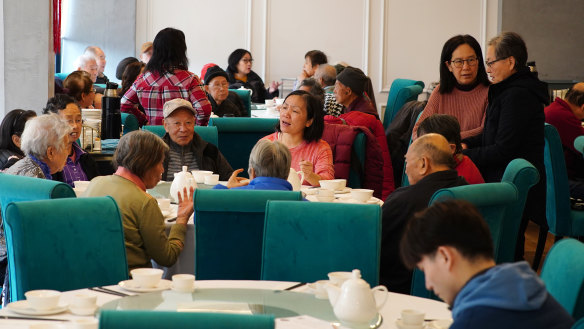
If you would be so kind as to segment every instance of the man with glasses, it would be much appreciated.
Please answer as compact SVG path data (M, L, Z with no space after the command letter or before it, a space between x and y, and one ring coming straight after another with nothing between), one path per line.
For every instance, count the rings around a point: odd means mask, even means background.
M247 112L240 98L235 92L229 91L229 84L227 80L228 76L226 72L218 66L214 64L208 64L209 66L202 77L204 79L205 89L208 98L212 106L212 112L219 117L244 117L248 116Z
M196 112L190 102L184 99L178 98L166 102L163 107L163 123L166 133L162 138L169 146L170 150L163 163L164 169L161 180L172 181L175 173L182 171L182 166L187 166L189 170L208 170L219 175L219 179L224 181L228 180L232 173L233 169L215 145L207 142L200 137L194 130Z

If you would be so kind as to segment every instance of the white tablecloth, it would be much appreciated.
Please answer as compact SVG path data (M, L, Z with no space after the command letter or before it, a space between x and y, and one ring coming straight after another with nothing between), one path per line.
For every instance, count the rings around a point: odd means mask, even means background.
M450 319L450 312L447 308L447 304L433 300L393 293L389 293L387 301L380 311L384 319L380 328L387 329L397 328L395 322L400 316L400 311L404 309L416 309L425 312L428 319ZM196 281L196 288L248 288L259 289L282 290L295 284L295 282L255 281ZM31 320L8 320L0 319L0 329L9 328L29 328L31 324L42 323L53 324L57 328L72 328L72 323L68 322L35 321ZM115 299L122 298L116 296L104 293L92 291L87 289L82 289L66 292L64 292L61 298L61 303L70 303L73 295L80 292L91 294L97 296L97 304L100 306ZM92 317L77 316L65 311L65 313L49 316L42 316L46 318L64 319L69 321L76 319L90 318ZM0 315L19 316L6 309L0 309ZM134 295L117 286L109 286L110 289ZM309 289L305 286L292 291L301 292L307 292Z

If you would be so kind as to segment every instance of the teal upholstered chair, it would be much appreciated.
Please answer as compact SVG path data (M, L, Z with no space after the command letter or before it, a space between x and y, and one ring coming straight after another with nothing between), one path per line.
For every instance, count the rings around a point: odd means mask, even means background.
M217 127L219 139L219 149L233 169L243 168L244 170L241 176L247 176L247 171L249 160L249 155L253 147L259 140L265 136L275 132L275 126L280 119L229 117L223 117L221 118L211 118L209 125Z
M99 325L99 329L142 329L179 328L231 329L233 328L246 329L273 329L275 324L273 315L265 315L261 314L255 315L238 314L216 313L171 312L153 311L125 311L103 310L100 312Z
M563 149L559 135L557 131L553 126L546 123L544 129L545 142L544 159L547 189L546 194L546 215L548 228L542 226L540 229L533 266L539 265L543 252L548 229L554 235L556 241L565 236L572 237L584 236L584 211L574 210L571 209L568 179Z
M242 100L243 104L247 111L247 116L251 118L251 91L247 89L229 89L229 91L235 92L240 98Z
M576 323L570 328L573 329L584 329L584 318L579 319L581 320L576 321Z
M55 78L64 81L66 78L70 73L64 73L60 72L62 73L55 73Z
M138 130L139 128L139 124L137 119L133 114L127 113L121 113L121 120L123 127L123 135L124 135L132 131Z
M347 186L354 188L361 188L363 183L364 178L362 175L366 169L365 158L366 160L366 148L367 138L363 132L359 132L355 137L353 143L352 149L351 164L349 172L349 176L347 182Z
M306 202L268 201L266 211L263 249L262 280L290 281L311 282L327 278L327 273L334 271L350 271L354 269L361 269L362 277L372 286L377 286L379 279L380 245L381 235L381 208L377 205Z
M260 279L265 210L267 200L302 200L301 192L256 190L209 190L197 189L194 194L195 214L195 274L198 279L223 279L256 280Z
M423 91L424 85L423 81L418 81L406 79L395 79L391 85L384 114L383 121L384 128L387 129L387 128L397 113L406 102L417 100L418 95Z
M552 296L577 320L584 317L584 244L574 239L566 239L556 243L549 252L544 262L541 274L541 278L545 283L547 289Z
M584 136L578 136L574 141L574 148L581 153L584 154Z
M500 263L502 258L508 257L510 251L503 249L508 246L513 246L513 251L516 244L517 233L516 235L503 234L504 230L516 227L516 233L520 225L521 217L509 218L506 216L513 211L515 205L519 199L519 191L512 183L504 182L499 183L490 183L470 185L441 189L434 193L430 201L430 206L434 203L454 199L468 201L477 207L479 211L489 226L493 241L495 262ZM435 298L435 296L425 289L424 278L423 272L415 269L412 284L412 295L429 298ZM503 236L511 240L512 241L503 241Z
M121 217L115 201L109 197L101 198L78 198L47 200L14 202L7 205L4 217L9 266L9 276L11 300L22 300L26 291L36 289L50 289L65 291L89 287L115 284L128 278L128 270Z
M405 187L410 185L409 183L409 179L407 175L405 169L406 169L405 160L404 163L402 174L402 178L401 187ZM410 136L408 148L410 147L413 141L413 131L411 136ZM416 123L418 122L423 112L422 110L418 115L416 119Z
M213 144L218 147L218 135L216 127L208 126L195 126L195 132L202 138L209 143ZM146 125L141 128L144 130L149 131L157 135L162 138L166 133L163 125Z

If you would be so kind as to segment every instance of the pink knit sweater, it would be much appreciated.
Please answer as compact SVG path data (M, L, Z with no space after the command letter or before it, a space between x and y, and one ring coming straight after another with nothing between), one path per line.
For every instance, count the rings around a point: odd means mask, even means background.
M462 139L480 134L482 132L488 99L488 87L480 84L471 91L461 91L455 87L450 94L439 94L439 85L434 89L422 113L413 130L413 136L417 136L417 130L420 123L426 118L433 114L447 114L455 116L459 121L461 128L461 135Z

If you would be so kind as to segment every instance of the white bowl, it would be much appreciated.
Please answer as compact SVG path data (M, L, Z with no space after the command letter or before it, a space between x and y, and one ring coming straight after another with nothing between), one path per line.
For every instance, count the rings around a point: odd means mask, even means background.
M325 188L326 189L337 191L344 189L346 186L346 180L344 179L334 179L332 180L320 180L319 182L321 187Z
M41 311L49 310L53 309L58 306L59 299L61 295L61 292L54 290L32 290L25 293L25 296L29 304L33 309Z
M330 283L337 286L341 286L345 281L351 278L352 278L352 272L344 272L340 271L338 272L332 272L328 273L328 276L330 280Z
M319 202L333 202L335 198L334 195L330 196L326 195L323 195L317 194L316 197Z
M163 274L163 270L159 269L149 268L138 268L140 269L135 269L131 271L132 278L140 288L153 288L159 283L161 279Z
M205 180L205 176L210 175L214 174L213 173L212 171L196 170L191 171L191 172L194 178L197 183L204 183Z
M371 199L372 196L374 191L370 189L352 189L351 192L351 198L361 202L366 202Z
M209 175L205 175L204 178L204 184L209 185L217 185L219 182L219 175L217 174L211 174Z

